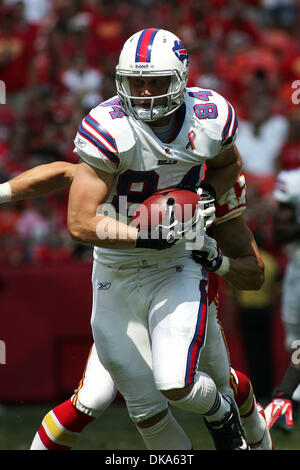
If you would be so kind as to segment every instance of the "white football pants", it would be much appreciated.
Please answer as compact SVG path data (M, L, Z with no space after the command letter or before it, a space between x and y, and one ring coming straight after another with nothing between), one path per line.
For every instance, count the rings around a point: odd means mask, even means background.
M221 329L217 319L217 310L214 302L209 305L209 315L206 315L206 279L199 275L199 266L192 262L190 267L190 262L183 264L177 264L163 267L168 270L168 291L161 289L157 267L141 268L142 274L131 268L126 268L118 271L115 283L115 272L106 269L98 271L98 265L93 273L94 300L100 302L107 297L112 302L104 303L108 313L104 315L98 324L98 310L94 303L92 321L94 334L100 334L99 345L99 352L107 367L113 371L114 378L120 391L126 400L130 416L137 423L153 416L166 408L168 404L164 396L160 393L152 372L152 360L150 334L152 338L152 345L162 342L153 356L158 366L163 363L156 376L164 378L163 384L172 383L171 388L178 388L193 380L193 375L197 367L212 377L221 393L233 394L230 384L230 366L226 347ZM100 362L93 347L81 385L75 397L77 408L96 416L108 406L115 397L116 389L109 375ZM147 324L147 312L137 292L142 292L145 281L147 284L146 289L150 295L149 332ZM169 316L166 305L171 305L167 301L170 292L174 294L171 304L176 305L174 319ZM142 311L142 322L137 322L136 309L129 307L131 298L135 302L134 306ZM197 295L188 293L191 284L198 287ZM115 285L120 285L117 290L121 297L115 297ZM163 359L166 355L170 363L170 368ZM116 308L116 299L122 304ZM100 323L100 332L94 327ZM194 300L187 300L189 294ZM107 347L103 352L103 342ZM186 312L190 306L191 312ZM181 287L174 290L177 285ZM189 321L192 326L188 327Z

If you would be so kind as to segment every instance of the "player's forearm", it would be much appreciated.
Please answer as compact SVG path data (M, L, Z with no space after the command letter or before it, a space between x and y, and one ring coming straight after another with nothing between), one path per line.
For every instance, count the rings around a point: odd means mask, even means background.
M264 264L257 245L252 233L247 225L243 215L241 215L233 219L215 226L213 231L213 235L216 240L223 255L229 257L230 263L230 271L223 277L238 290L256 290L260 289L264 281Z
M50 193L59 191L67 188L71 185L75 171L76 165L65 162L55 162L50 164L40 165L22 173L7 182L10 188L11 193L8 199L1 202L17 201L24 199L33 199ZM0 203L1 201L1 188L0 190Z
M80 217L76 214L72 214L70 210L68 221L68 228L71 236L74 241L88 245L112 249L129 249L136 247L137 229L110 217L99 215L85 220L84 218Z
M255 257L251 256L246 256L239 258L229 258L230 262L230 270L224 277L233 287L239 290L258 290L262 287L264 280L264 267L263 263L260 263Z
M111 204L106 204L107 199L111 193L115 178L113 174L107 173L97 169L82 161L77 167L73 182L69 194L68 215L67 224L70 235L74 241L88 245L112 249L125 249L136 248L137 229L119 220Z

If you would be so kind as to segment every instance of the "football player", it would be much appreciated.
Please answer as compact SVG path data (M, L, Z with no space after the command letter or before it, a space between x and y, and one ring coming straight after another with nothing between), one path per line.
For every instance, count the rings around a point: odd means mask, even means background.
M282 171L278 174L274 190L274 198L277 202L277 206L274 217L273 231L275 241L280 245L286 247L286 251L288 258L288 262L285 273L283 286L282 305L282 317L285 329L285 338L286 346L291 355L291 361L284 376L282 383L277 387L273 394L272 402L267 406L265 411L269 427L273 426L280 416L285 415L287 426L293 427L292 402L292 398L296 390L300 383L300 361L299 357L300 335L300 295L299 291L300 273L300 169L294 169L295 170Z
M67 450L74 446L82 430L105 410L115 398L116 388L110 376L100 362L94 345L91 350L83 377L73 397L50 411L43 420L34 438L31 449ZM259 415L250 381L244 374L231 368L223 332L217 319L217 275L211 274L209 293L208 335L215 338L205 346L201 356L201 369L206 370L214 379L221 391L235 397L242 419L247 439L251 449L263 450L272 449L272 443L263 418ZM255 257L259 255L255 243L243 219L243 213L246 207L246 190L244 177L240 175L236 183L216 204L216 217L214 225L214 234L218 240L222 240L225 233L226 239L225 253L236 258L248 252L244 248L249 244L248 253L240 267L240 289L254 289L259 288L261 281ZM39 166L25 172L0 186L0 202L38 197L70 186L76 170L76 165L63 162L58 162L47 165ZM180 444L189 442L174 424L168 424L165 419L165 431L170 435L180 433ZM151 440L151 433L144 439L148 448L156 448L162 431L158 431L155 438ZM237 229L240 235L239 239L243 241L237 245L232 235ZM249 262L251 269L246 270Z
M215 91L198 88L187 88L188 72L188 54L180 39L171 32L155 28L149 28L134 34L123 46L116 69L117 96L97 106L81 121L75 140L75 151L81 158L69 193L68 228L73 240L94 247L92 328L94 340L100 360L112 376L116 385L126 402L132 420L146 433L148 428L159 424L167 415L168 406L156 407L156 396L161 393L174 406L203 416L217 449L246 450L247 446L234 400L220 393L211 377L197 369L198 360L206 339L207 305L207 281L201 253L193 252L193 258L180 238L188 235L181 231L174 232L172 228L178 221L170 222L168 231L164 222L157 224L154 236L148 237L121 217L112 217L107 207L113 207L124 216L121 204L137 204L158 190L180 185L198 187L207 164L206 189L212 199L218 198L234 184L241 168L241 159L234 142L238 120L232 105ZM223 275L230 270L229 258L221 257L217 272ZM102 289L103 283L110 288Z

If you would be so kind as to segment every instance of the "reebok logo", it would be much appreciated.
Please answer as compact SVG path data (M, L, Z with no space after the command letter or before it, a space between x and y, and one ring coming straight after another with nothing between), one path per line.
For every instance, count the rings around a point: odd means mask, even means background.
M86 146L87 144L87 143L78 137L77 138L75 142L75 144L76 144L80 147L82 148Z
M111 283L109 282L98 282L97 285L97 290L107 290L111 287Z

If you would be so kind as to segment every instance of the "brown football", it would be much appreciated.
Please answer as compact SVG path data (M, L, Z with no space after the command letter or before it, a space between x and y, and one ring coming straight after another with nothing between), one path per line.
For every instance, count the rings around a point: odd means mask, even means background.
M158 191L144 201L138 206L133 215L130 224L135 226L140 229L154 228L162 221L166 214L168 205L175 203L175 217L177 221L181 223L186 222L192 218L198 202L202 196L191 190L176 188L168 188L163 190Z

